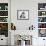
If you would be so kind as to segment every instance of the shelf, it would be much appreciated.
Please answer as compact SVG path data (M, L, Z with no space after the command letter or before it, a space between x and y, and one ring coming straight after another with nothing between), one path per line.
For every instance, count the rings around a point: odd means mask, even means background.
M1 17L9 17L7 16L0 16Z
M38 36L41 37L46 37L46 3L39 3L38 6L38 33L39 31Z
M1 32L0 30L0 35L5 35L5 37L8 37L8 22L9 24L8 19L8 3L0 3L0 28Z
M7 22L0 22L1 23L9 23Z
M37 10L40 11L46 11L46 10Z
M40 29L46 29L46 28L37 28Z
M37 22L40 23L46 23L46 22Z
M1 11L9 11L7 10L0 10Z
M46 17L46 15L42 16L37 16L40 17Z

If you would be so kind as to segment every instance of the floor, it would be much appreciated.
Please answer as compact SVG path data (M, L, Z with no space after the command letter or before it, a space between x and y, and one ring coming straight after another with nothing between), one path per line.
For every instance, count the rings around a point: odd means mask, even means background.
M7 45L0 45L1 46L9 46Z

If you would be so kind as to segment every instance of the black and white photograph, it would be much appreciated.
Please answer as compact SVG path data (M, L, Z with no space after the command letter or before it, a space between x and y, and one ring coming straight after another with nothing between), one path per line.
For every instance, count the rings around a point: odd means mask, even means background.
M17 19L20 20L28 20L29 18L29 10L17 10Z

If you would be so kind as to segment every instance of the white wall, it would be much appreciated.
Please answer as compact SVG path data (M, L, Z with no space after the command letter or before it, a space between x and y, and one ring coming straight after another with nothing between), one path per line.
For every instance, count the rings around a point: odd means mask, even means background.
M38 13L38 3L41 3L39 2L44 3L46 2L46 0L11 0L11 22L12 22L16 25L16 29L19 30L26 30L30 27L28 26L34 25L36 30L38 26L37 22L38 24L38 17L37 19ZM29 20L17 20L17 10L29 10Z
M15 24L17 29L16 32L18 30L19 33L19 30L23 30L23 31L27 30L29 26L33 24L35 26L35 30L36 34L33 33L35 37L36 36L37 35L38 37L38 29L37 31L38 23L38 17L37 19L38 15L38 3L46 3L46 0L11 0L11 22ZM29 10L29 20L17 20L17 10ZM41 43L43 44L43 41L41 39L43 38L40 38L36 37L37 39L37 41L34 37L33 40L33 46L38 46L38 43ZM40 42L40 41L41 41L42 42ZM40 45L39 44L39 46L40 46Z
M33 25L32 24L36 26L37 24L36 25L37 21L37 2L30 0L12 0L11 3L11 13L12 17L11 18L12 22L14 22L16 26L17 30L26 30L30 27L29 26ZM29 20L17 20L17 10L29 10ZM33 3L32 4L32 2L33 2Z

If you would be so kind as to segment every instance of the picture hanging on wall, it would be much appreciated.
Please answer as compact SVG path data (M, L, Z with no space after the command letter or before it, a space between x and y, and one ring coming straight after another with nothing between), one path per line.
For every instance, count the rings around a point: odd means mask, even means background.
M17 10L17 19L20 20L29 20L29 10Z

